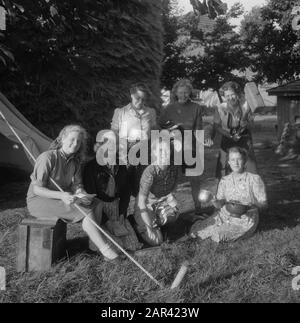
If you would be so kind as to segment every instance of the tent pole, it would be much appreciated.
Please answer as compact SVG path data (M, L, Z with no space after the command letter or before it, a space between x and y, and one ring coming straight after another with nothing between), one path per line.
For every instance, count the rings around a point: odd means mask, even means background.
M160 287L163 288L163 285L159 282L144 268L132 257L116 242L115 242L113 238L102 229L94 220L90 218L82 208L76 204L74 204L75 208L77 208L84 216L86 218L105 236L123 253L139 268L153 281ZM24 148L27 152L34 162L36 162L36 158L33 155L29 150L25 144L15 130L10 124L1 111L0 110L0 115L3 119ZM60 186L50 177L51 182L56 186L59 191L64 192Z

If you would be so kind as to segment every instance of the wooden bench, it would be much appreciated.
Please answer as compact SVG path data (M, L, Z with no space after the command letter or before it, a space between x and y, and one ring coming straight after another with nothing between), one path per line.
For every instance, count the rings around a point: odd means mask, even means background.
M20 223L18 230L17 255L17 272L41 271L45 271L49 270L54 262L66 255L66 223L60 220L50 220L46 219L44 220L33 218L26 218Z

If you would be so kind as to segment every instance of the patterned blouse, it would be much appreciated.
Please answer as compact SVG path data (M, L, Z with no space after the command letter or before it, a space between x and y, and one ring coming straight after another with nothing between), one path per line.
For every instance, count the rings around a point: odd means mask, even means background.
M265 186L260 176L248 172L244 172L237 180L233 173L229 175L222 178L220 182L218 187L217 198L219 200L234 201L238 201L245 205L255 205L259 207L266 205L267 201L266 191Z

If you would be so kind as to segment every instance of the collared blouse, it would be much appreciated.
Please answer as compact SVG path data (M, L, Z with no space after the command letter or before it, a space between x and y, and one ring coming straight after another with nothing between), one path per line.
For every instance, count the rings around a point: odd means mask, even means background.
M236 113L232 112L226 102L219 105L215 112L214 119L214 123L222 126L223 129L229 131L233 128L235 128L239 126L242 119L247 122L248 126L253 122L253 116L247 102L243 103L240 108Z
M111 125L111 129L117 133L118 133L119 137L127 140L132 142L140 140L146 140L150 139L151 131L152 130L156 129L156 112L153 108L145 107L142 114L138 113L133 107L131 103L126 106L122 108L115 110Z
M266 189L263 181L260 176L252 173L244 172L242 176L237 179L233 173L229 175L222 178L218 186L217 199L221 200L232 201L237 201L245 205L255 205L258 207L262 207L267 204L267 200Z
M75 192L78 188L82 188L81 170L81 166L79 160L73 156L67 157L61 149L57 150L53 150L47 151L43 153L38 157L32 174L31 175L31 184L28 191L27 198L32 198L36 196L33 192L33 185L35 185L49 189L49 190L58 191L58 189L53 183L50 179L51 177L65 192Z

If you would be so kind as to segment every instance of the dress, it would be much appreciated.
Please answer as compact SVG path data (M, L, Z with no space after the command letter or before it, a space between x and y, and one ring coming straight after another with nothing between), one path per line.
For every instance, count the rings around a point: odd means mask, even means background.
M38 157L31 177L31 183L28 190L27 197L27 205L29 213L35 218L48 219L62 219L67 222L75 223L81 221L85 216L72 205L66 205L63 201L54 199L40 197L34 194L33 189L33 185L44 187L50 190L59 191L57 187L51 182L50 177L66 192L74 193L78 188L82 188L81 175L81 166L79 161L73 156L67 157L62 150L51 150L43 153ZM100 201L96 199L89 207L80 205L81 208L89 215L95 212L102 214L102 207Z
M245 238L251 236L256 231L259 221L259 217L258 208L266 205L267 201L265 186L260 176L245 171L238 180L231 174L221 179L218 189L217 196L217 200L238 201L242 204L247 205L255 205L257 208L253 208L239 218L234 217L227 211L225 206L211 217L204 221L195 223L190 231L202 239L210 238L217 243L227 241L234 241L240 238Z
M223 103L219 105L215 112L214 119L214 124L220 126L225 130L229 132L240 127L241 122L242 118L247 124L247 129L245 135L241 137L240 141L234 141L234 140L223 135L221 140L221 144L216 170L216 177L220 179L231 171L226 167L227 155L227 150L233 147L240 147L245 149L248 153L248 160L245 166L247 171L257 175L257 168L252 139L252 135L250 130L250 126L253 121L253 117L248 107L247 101L241 107L241 109L235 114L229 109L227 104Z

